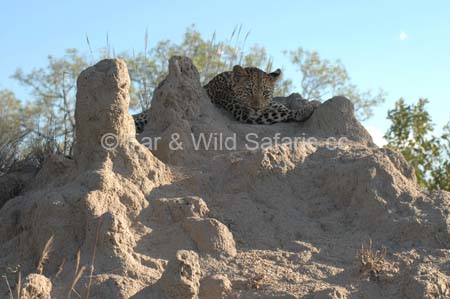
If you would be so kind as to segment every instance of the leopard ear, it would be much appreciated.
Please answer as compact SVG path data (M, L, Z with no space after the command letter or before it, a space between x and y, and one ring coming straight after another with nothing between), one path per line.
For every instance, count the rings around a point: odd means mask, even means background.
M239 65L235 65L233 68L233 75L239 78L241 78L247 76L247 72L244 68Z
M279 69L278 69L273 72L269 74L272 78L276 80L277 79L279 78L281 74L281 70Z

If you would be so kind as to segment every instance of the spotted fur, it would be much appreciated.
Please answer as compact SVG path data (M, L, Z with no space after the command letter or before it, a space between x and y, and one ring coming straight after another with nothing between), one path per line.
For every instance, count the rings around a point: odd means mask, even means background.
M144 130L145 125L148 123L148 114L149 110L146 110L138 114L132 115L135 125L137 135L138 134L142 133Z
M236 65L232 71L224 72L214 77L208 84L204 86L212 102L232 113L235 119L244 123L257 124L271 124L280 122L299 121L304 121L310 117L314 110L315 106L311 104L307 104L297 110L291 110L282 104L272 101L276 81L280 78L281 72L279 69L271 73L267 73L255 67L250 67L244 68L240 66Z

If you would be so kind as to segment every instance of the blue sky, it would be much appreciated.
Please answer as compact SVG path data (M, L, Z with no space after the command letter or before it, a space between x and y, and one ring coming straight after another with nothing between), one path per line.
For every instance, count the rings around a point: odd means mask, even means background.
M144 46L144 33L148 29L150 46L162 39L181 40L186 27L194 23L204 37L210 37L215 31L220 39L228 38L236 25L242 24L244 31L252 30L246 45L256 43L265 46L277 66L285 69L285 75L295 80L296 72L282 52L299 47L319 52L323 58L340 59L346 67L354 83L363 89L375 89L381 87L388 92L387 102L375 109L375 117L365 122L366 127L383 133L390 125L386 119L387 109L392 108L396 100L402 96L409 102L415 102L420 96L430 99L429 110L438 129L449 120L450 68L450 1L322 1L318 0L238 1L233 0L211 1L84 1L21 1L3 0L0 13L0 87L12 89L22 98L26 98L27 92L8 77L19 67L25 70L45 66L47 55L61 56L66 48L77 48L88 53L88 48L85 38L87 33L94 49L103 48L108 33L111 46L118 52L125 50L142 50Z

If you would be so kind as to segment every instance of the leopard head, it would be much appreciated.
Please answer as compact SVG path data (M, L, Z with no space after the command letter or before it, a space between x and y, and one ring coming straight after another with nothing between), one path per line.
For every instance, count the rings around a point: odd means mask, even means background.
M233 83L232 86L234 94L237 98L240 101L255 109L262 109L269 103L272 101L275 84L281 74L281 70L279 69L271 73L267 73L255 67L248 67L244 68L238 65L233 67L232 78Z

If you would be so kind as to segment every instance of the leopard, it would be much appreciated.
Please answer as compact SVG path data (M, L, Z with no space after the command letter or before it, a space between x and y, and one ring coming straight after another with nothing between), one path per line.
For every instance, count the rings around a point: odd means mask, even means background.
M310 118L315 109L319 103L318 101L309 102L297 109L293 110L288 108L284 105L273 100L274 90L277 82L281 76L281 69L276 69L275 71L268 73L256 67L243 67L239 65L235 65L231 71L223 72L217 75L204 86L211 101L218 106L230 112L237 121L250 124L270 125L275 123L284 122L303 122Z
M243 67L239 65L235 65L231 71L227 71L220 73L211 79L207 84L203 86L211 102L217 106L231 113L236 120L243 123L251 124L268 125L281 122L304 122L309 118L320 103L316 101L309 102L297 109L289 109L284 105L273 100L275 85L281 76L281 69L268 73L256 67ZM149 109L138 114L133 115L137 134L142 133L148 122Z

